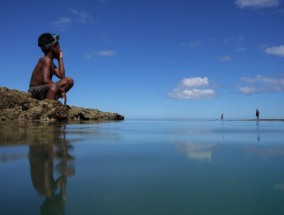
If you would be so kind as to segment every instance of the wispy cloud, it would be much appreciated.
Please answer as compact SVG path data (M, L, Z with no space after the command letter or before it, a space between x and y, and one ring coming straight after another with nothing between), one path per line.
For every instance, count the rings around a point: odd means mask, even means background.
M58 20L55 21L50 23L50 25L63 31L70 27L72 22L72 18L70 17L59 17Z
M244 94L263 93L282 92L284 91L284 78L278 78L268 77L260 75L258 75L254 77L242 77L241 80L242 83L238 88L239 91Z
M284 57L284 45L280 45L282 46L276 46L268 48L265 49L265 53L269 54L276 55L283 57Z
M280 5L280 0L236 0L235 3L241 8L263 8L276 7Z
M53 27L57 28L62 31L64 31L71 27L75 26L76 25L83 25L89 23L90 23L93 21L91 15L89 15L89 14L75 9L71 9L69 12L68 16L63 16L58 18L57 20L50 23Z
M201 45L201 41L199 40L194 40L196 41L184 42L180 44L183 46L185 46L191 48L195 48Z
M201 99L214 98L215 96L215 91L212 89L207 88L209 85L209 81L207 77L201 78L203 77L193 77L189 78L184 78L177 87L167 94L170 98L179 99Z
M225 56L220 56L219 59L221 62L228 62L232 60L231 56L227 55L223 55Z
M72 15L74 15L75 22L81 24L85 24L91 22L92 22L92 18L91 15L90 15L87 13L81 11L75 10L77 9L73 9L70 11Z
M111 57L115 55L115 51L111 50L101 50L100 51L96 51L93 53L97 56L106 57Z
M245 47L240 47L242 48L238 48L234 51L237 52L243 52L247 50L247 48Z
M96 58L97 57L112 57L117 53L113 50L101 50L99 51L95 51L88 53L85 55L86 59L92 60Z

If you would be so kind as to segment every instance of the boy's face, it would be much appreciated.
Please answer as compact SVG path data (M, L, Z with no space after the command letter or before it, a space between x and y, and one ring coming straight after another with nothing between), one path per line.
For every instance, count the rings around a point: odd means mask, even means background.
M60 54L60 46L58 42L53 46L53 49L52 49L55 56L58 57Z

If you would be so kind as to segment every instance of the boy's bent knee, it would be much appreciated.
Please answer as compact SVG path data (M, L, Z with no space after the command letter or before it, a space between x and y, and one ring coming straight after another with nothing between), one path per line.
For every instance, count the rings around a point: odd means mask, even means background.
M68 83L68 85L72 87L74 85L74 81L73 78L69 77L66 78L66 79Z

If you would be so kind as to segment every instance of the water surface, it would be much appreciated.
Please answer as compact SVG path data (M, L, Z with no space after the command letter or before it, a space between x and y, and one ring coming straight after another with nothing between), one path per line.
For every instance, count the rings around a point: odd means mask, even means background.
M82 214L131 215L186 214L203 215L207 214L230 215L251 215L284 214L284 122L226 121L178 121L156 120L127 120L122 122L69 124L25 124L0 122L0 205L1 215L26 214Z

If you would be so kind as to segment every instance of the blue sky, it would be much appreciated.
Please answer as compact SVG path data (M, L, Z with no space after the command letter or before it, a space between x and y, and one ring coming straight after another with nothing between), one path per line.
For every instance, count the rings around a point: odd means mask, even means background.
M254 118L256 108L260 109L260 116L264 118L284 118L284 2L280 0L145 0L86 0L78 1L66 0L54 2L25 0L5 0L1 3L0 16L2 49L1 54L0 86L27 91L32 71L37 61L43 54L37 46L37 39L40 34L45 32L58 33L61 37L60 45L63 51L66 74L74 78L75 84L68 94L68 104L82 107L95 108L103 111L118 112L128 118L153 118L212 119L219 118L223 112L225 119L233 119Z

